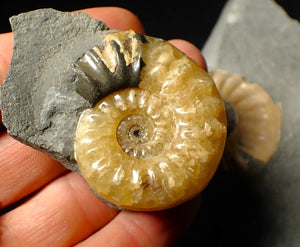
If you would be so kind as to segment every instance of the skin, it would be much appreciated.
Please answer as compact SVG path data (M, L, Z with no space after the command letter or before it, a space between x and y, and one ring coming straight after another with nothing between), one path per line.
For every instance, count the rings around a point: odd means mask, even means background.
M111 208L94 196L90 191L87 185L81 177L75 173L68 171L58 162L44 154L20 143L9 136L1 127L0 130L0 246L48 246L71 246L75 245L82 246L144 246L171 246L184 232L194 219L200 206L200 198L198 197L178 207L160 212L139 212L119 211ZM104 21L111 29L126 30L131 29L144 34L144 28L136 16L127 10L119 8L106 7L81 10L100 20ZM0 34L0 85L7 74L12 54L13 44L13 33ZM186 41L177 39L169 41L196 61L201 67L206 68L205 62L199 50L193 45ZM2 123L0 111L0 127Z

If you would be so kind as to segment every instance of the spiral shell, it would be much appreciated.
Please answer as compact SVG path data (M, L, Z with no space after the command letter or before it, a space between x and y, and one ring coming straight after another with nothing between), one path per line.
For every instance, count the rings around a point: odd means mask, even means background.
M230 119L235 121L233 130L227 139L226 149L230 152L234 159L243 167L248 168L248 164L249 159L253 158L263 163L267 163L276 151L280 140L281 126L281 103L274 104L270 96L259 85L252 83L247 83L240 75L232 74L223 70L213 70L210 73L215 82L217 87L225 101L229 102L229 104L233 109Z
M97 64L105 65L105 74L109 70L112 78L110 83L114 84L114 74L121 65L126 83L121 82L117 88L122 90L108 89L109 94L100 100L91 108L84 111L81 115L77 126L75 146L75 156L82 174L92 189L102 198L118 207L133 210L159 210L169 208L191 199L204 189L216 171L224 149L226 134L226 115L223 101L213 81L208 74L191 59L167 42L160 39L139 35L132 31L106 34L107 45L98 50ZM92 69L88 66L88 70L77 62L80 72L85 73ZM105 93L101 92L93 95L92 100ZM101 85L101 81L93 80L91 84ZM82 80L88 85L89 76ZM113 48L112 44L117 44L118 49ZM81 59L90 55L88 51ZM100 85L93 88L105 88ZM134 80L129 79L134 74Z

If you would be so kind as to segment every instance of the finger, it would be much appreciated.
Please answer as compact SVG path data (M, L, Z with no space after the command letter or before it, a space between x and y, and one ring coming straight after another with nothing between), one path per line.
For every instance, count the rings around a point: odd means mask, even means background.
M37 190L54 179L58 176L66 172L66 170L59 162L55 161L46 155L23 144L13 139L4 132L0 137L0 209L5 207L19 200Z
M182 51L188 56L190 57L198 63L203 69L207 70L207 68L205 60L200 51L196 46L189 42L184 40L178 39L172 39L174 40L170 40L169 42Z
M31 246L72 246L86 238L97 230L105 225L115 217L118 211L111 208L94 196L90 191L87 185L79 175L72 172L61 177L50 184L44 189L22 205L15 209L0 217L0 229L1 233L0 246L25 246L23 247Z
M13 49L13 38L12 33L7 33L3 34L0 34L0 85L1 85L5 78L10 64L12 51ZM0 112L0 133L2 129L1 127L2 123L1 109Z
M2 122L2 118L1 109L0 110L0 135L2 131L3 132L5 129L5 128Z
M130 247L135 246L156 246L154 247L172 246L181 236L194 219L200 206L200 196L191 201L175 208L159 212L139 212L121 211L109 224L86 240L79 244L78 247L109 246L113 247L118 246Z
M100 7L96 8L92 8L81 10L79 10L88 14L94 18L102 21L111 29L123 30L127 30L131 29L135 31L140 33L144 33L145 32L142 24L136 15L135 15L131 12L129 10L117 7Z
M26 196L53 179L57 176L61 175L64 171L60 165L45 155L37 151L35 151L13 140L8 137L4 138L2 137L0 148L1 148L1 170L4 172L0 172L0 191L2 207L6 206L21 198ZM127 29L132 28L142 32L142 26L136 17L129 11L119 8L95 8L84 10L85 11L93 16L93 17L101 19L109 24L113 28L123 28ZM6 73L11 55L12 43L12 34L5 34L0 41L0 47L3 47L3 53L2 60L0 60L0 68L2 68L2 78ZM16 186L15 187L15 182L20 180L23 182ZM51 170L49 174L47 172Z
M4 34L0 34L0 84L3 82L8 70L10 64L13 47L13 37L12 33L6 33Z

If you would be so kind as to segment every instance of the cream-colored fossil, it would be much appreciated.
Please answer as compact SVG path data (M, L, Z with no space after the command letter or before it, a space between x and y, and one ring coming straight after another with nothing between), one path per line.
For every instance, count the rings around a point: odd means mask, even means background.
M233 128L227 139L226 149L237 162L240 165L245 168L248 168L248 163L249 159L253 158L264 163L268 162L273 154L276 152L280 140L281 126L281 103L274 104L270 96L266 93L264 89L258 85L253 83L247 83L240 75L232 74L223 70L212 70L210 74L214 80L224 100L228 102L233 109L234 116L229 117L231 120L234 119Z
M213 177L223 153L226 135L226 118L224 103L211 77L191 59L167 42L160 39L139 35L132 31L107 34L104 47L95 47L78 60L75 64L83 76L77 81L80 94L80 84L85 85L99 83L96 87L101 91L98 95L107 95L91 108L84 111L81 115L77 127L75 145L75 157L83 176L94 191L102 198L118 207L133 210L159 210L169 208L184 202L194 197L202 191ZM133 86L124 88L122 83L108 93L105 92L105 80L110 80L110 84L114 84L114 79L119 77L118 70L120 66L124 80L131 81ZM105 77L100 83L90 77L96 70L96 76L106 73ZM106 70L92 69L95 64L105 64ZM136 75L139 70L140 77L131 80L131 75ZM84 97L90 97L84 93Z

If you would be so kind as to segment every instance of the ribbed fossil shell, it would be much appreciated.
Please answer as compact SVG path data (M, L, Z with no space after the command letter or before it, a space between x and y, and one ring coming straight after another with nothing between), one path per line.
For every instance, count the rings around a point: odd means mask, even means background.
M108 42L102 47L95 47L80 58L75 64L80 71L81 77L77 82L83 85L91 84L99 91L92 95L91 103L100 95L107 95L98 102L91 108L86 110L81 114L77 128L75 146L75 157L79 165L81 173L93 190L103 199L119 207L134 210L161 210L177 205L192 198L202 191L209 182L216 171L224 149L226 134L226 115L223 101L213 81L208 74L193 61L166 41L160 39L139 35L132 31L109 33L104 39ZM90 71L95 72L96 77L100 78L101 72L106 74L104 79L91 79ZM113 88L102 86L109 77ZM120 66L122 70L121 77L116 72ZM117 77L118 86L113 86ZM93 62L89 63L90 58L94 58ZM104 68L104 73L100 68Z
M259 85L252 83L247 83L240 75L232 74L223 70L215 70L210 72L210 73L216 84L218 89L225 101L229 102L234 111L235 117L229 117L236 120L234 129L227 139L226 149L229 151L238 164L246 168L250 157L255 159L264 163L268 162L271 157L276 151L280 140L281 126L281 103L274 104L270 96Z

